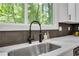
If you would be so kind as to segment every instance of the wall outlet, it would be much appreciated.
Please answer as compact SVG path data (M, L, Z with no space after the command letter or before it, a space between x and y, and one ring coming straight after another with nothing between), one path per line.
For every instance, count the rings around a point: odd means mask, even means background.
M59 27L59 31L62 31L62 27L60 25Z
M68 27L68 31L70 31L70 29L72 28Z

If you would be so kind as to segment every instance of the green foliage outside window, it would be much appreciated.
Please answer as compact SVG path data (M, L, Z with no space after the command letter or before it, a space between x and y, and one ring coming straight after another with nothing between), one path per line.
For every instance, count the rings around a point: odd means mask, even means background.
M25 16L27 16L27 15L24 15L25 12L28 12L28 20L30 24L32 21L36 20L36 21L39 21L41 24L48 24L48 25L53 23L53 9L52 6L54 5L52 3L28 3L27 9L28 8L28 11L24 11L25 8L24 8L25 4L22 3L0 3L0 23L16 23L16 24L21 23L22 24L25 23L24 21L25 19L24 18ZM27 22L26 23L27 23Z
M48 25L53 23L53 7L52 9L53 5L52 3L42 3L44 4L36 3L29 3L28 6L28 15L29 23L30 23L35 20L40 22L42 24L48 24Z
M1 4L0 2L0 23L24 23L24 4L16 3L3 3Z

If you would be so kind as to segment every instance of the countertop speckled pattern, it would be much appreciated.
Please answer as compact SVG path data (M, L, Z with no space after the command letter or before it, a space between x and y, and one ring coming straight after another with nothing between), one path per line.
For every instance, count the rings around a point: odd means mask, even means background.
M43 42L42 43L46 43L46 42L50 43L61 46L61 48L55 50L47 53L45 54L41 54L44 56L56 56L61 54L62 53L75 48L75 47L79 46L79 37L73 36L74 35L69 35L67 36L60 37L54 38L52 38L47 40L43 40ZM40 43L37 41L36 41L31 44L26 43L14 45L3 47L0 48L0 56L7 56L8 55L8 51L9 53L10 51L18 49L23 48L34 45L41 44L41 43ZM41 55L40 54L40 56L41 56Z

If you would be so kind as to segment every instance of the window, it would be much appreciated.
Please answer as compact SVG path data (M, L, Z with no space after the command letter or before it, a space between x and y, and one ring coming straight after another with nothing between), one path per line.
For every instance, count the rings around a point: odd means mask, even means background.
M24 4L16 3L4 3L0 4L0 23L24 23Z
M58 29L58 25L56 24L59 24L55 21L57 21L57 17L58 13L57 15L58 11L58 7L57 4L49 3L26 3L28 4L20 3L0 3L0 30L6 30L4 31L9 30L7 31L12 30L28 30L29 28L29 24L33 21L35 20L40 22L42 25L42 29L47 30L45 29L50 29L48 30L53 29ZM35 25L34 30L38 30L40 28L35 27L37 26L35 23L34 27Z
M53 10L52 5L54 4L50 3L40 3L42 4L38 3L29 3L28 6L27 10L28 8L28 19L29 23L30 23L35 20L40 22L42 24L52 24L53 22L52 18L53 20L52 15L53 17ZM24 4L16 3L8 3L10 4L4 3L6 4L0 4L0 23L24 23L24 19L25 20L24 18L25 14L24 16L24 11L25 7L24 9Z
M44 25L48 25L53 23L53 7L52 9L53 5L52 3L29 3L28 6L28 15L29 23L30 23L35 20L38 21L43 25L44 23Z

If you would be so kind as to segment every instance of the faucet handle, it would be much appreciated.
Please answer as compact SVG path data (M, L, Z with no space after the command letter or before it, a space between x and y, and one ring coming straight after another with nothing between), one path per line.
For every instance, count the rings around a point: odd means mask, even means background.
M39 42L42 42L43 38L43 36L41 32L39 35Z
M30 35L27 39L27 40L29 43L29 44L33 43L31 42L31 38Z

